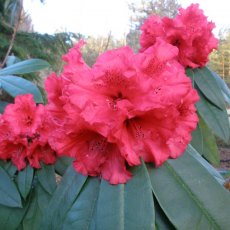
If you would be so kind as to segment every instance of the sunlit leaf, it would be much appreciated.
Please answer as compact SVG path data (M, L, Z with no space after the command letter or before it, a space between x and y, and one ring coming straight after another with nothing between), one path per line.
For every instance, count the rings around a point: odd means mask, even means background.
M8 75L13 75L24 74L39 71L49 67L49 63L43 60L39 59L30 59L28 60L22 61L15 64L9 66L0 70L0 74L1 76Z
M17 95L28 94L33 94L34 98L34 100L38 103L43 103L43 100L42 95L40 91L36 85L30 81L24 79L20 77L12 76L0 76L0 87L9 94L13 97L16 97Z

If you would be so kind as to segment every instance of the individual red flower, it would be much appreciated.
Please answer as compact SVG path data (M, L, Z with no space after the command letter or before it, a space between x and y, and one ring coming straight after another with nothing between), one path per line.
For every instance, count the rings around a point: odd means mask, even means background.
M141 51L143 51L155 43L157 37L161 37L163 39L167 42L179 48L179 52L178 59L181 64L186 67L190 67L194 68L199 67L203 67L208 61L208 56L212 51L212 50L217 48L218 41L211 32L215 26L215 24L207 21L207 18L199 8L199 4L191 4L187 9L179 8L179 14L173 19L165 17L161 19L155 16L150 16L144 23L141 28L142 34L140 40L141 47Z
M107 141L107 139L96 131L93 126L90 125L81 118L76 115L73 119L66 123L60 128L55 131L52 136L50 140L51 145L57 152L60 156L65 155L75 158L73 165L76 170L84 175L97 176L101 176L112 184L124 183L131 178L131 174L126 170L125 161L116 145Z
M80 42L76 44L73 48L71 48L67 54L63 55L62 59L66 62L64 66L63 72L58 76L54 73L48 76L45 82L45 88L47 93L48 99L48 103L47 108L52 115L51 119L56 123L60 125L65 121L65 117L68 116L66 113L70 113L71 105L69 108L69 86L74 83L80 84L80 82L84 82L87 79L92 75L91 69L84 61L81 54L80 49L85 43L82 39ZM79 98L82 96L79 94ZM83 98L79 99L83 101Z
M36 106L32 95L27 94L15 97L15 103L7 106L4 113L0 119L0 159L7 160L11 160L13 164L17 165L18 170L22 170L26 166L27 160L32 167L37 168L41 167L40 163L41 161L47 164L54 164L56 160L56 154L50 146L48 142L49 133L52 128L52 124L46 111L46 108L42 105Z
M0 159L5 160L12 160L12 163L17 166L18 170L22 170L26 165L26 161L25 160L27 156L27 143L24 141L18 142L19 140L14 141L6 140L2 140L1 138L0 143Z
M142 35L141 33L140 42L141 48L140 50L141 52L153 45L155 44L157 36L158 37L164 38L165 34L164 27L163 23L160 17L156 15L151 15L146 19L141 27Z
M43 112L43 107L39 106L40 107L36 107L36 103L34 102L33 97L30 93L25 96L26 95L20 95L15 98L15 104L11 104L6 107L4 113L4 118L8 123L13 132L17 135L21 134L26 135L33 135L38 127L41 123L41 116Z

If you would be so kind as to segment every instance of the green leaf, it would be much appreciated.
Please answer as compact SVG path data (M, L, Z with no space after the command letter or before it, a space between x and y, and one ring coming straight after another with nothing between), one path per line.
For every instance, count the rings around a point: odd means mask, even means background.
M66 157L62 157L58 158L55 164L55 170L58 174L62 176L65 172L68 167L72 164L73 160L73 158L68 157L64 156Z
M188 145L187 150L191 156L195 158L200 164L204 166L209 173L222 185L223 185L225 181L221 174L210 164L202 157L201 156L193 147L194 146Z
M1 88L13 97L16 97L17 95L26 94L33 94L34 98L34 100L38 103L43 103L43 100L42 95L37 86L33 83L20 77L12 76L8 75L10 76L0 76L0 84Z
M19 193L15 185L9 176L1 166L0 169L0 204L10 207L22 207L21 198Z
M156 169L152 167L148 168L154 194L157 200L167 217L177 229L195 229L199 230L208 229L228 229L230 225L229 213L230 213L230 193L220 185L200 163L187 152L185 152L181 157L174 160L169 160L160 167Z
M200 116L198 125L196 129L192 134L192 139L191 144L198 152L199 153L205 157L209 162L218 167L220 164L220 158L218 148L216 142L216 140L212 132L205 123L203 119Z
M207 101L201 93L200 94L200 100L196 105L199 113L206 123L212 130L217 136L226 142L228 142L230 134L229 122L227 112L226 110L221 110L212 104Z
M122 184L118 185L112 185L105 181L100 182L99 178L86 178L76 173L72 168L72 166L67 170L48 207L43 219L41 229L54 229L58 230L79 229L85 230L94 229L112 229L122 229L126 230L133 229L155 229L155 220L154 205L150 180L147 169L144 164L140 166L132 168L133 178L126 185Z
M18 57L14 56L8 56L6 61L6 65L7 67L12 65L21 61Z
M130 170L133 176L129 182L125 186L125 229L155 229L155 219L154 204L151 183L147 169L143 161L141 166L132 167Z
M46 191L51 195L52 195L56 188L56 179L55 175L54 166L52 165L48 165L41 163L42 164L42 168L37 170L37 173L38 179L41 184L45 190Z
M203 68L187 69L186 73L194 78L196 84L201 91L205 96L209 100L216 106L221 109L225 109L225 101L218 83L213 75L212 71L211 71L206 67Z
M87 229L95 229L95 224L93 221L93 217L97 201L99 190L99 188L100 184L99 179L94 177L95 178L88 178L81 191L74 203L67 213L60 227L61 230L78 229L84 230Z
M31 189L33 179L34 171L32 167L28 164L23 170L18 172L18 174L16 178L16 183L17 181L18 188L23 198L26 199Z
M13 230L17 229L18 230L18 226L19 226L28 208L30 201L30 199L27 200L27 201L23 203L23 208L12 208L1 205L0 206L0 228L4 230Z
M156 218L155 216L156 222L155 220L156 225L156 229L159 230L175 230L175 228L172 224L168 219L167 217L159 205L156 199L154 200L155 206L155 210Z
M40 227L41 221L43 217L44 211L46 210L49 203L49 201L51 197L43 188L40 184L39 182L37 183L36 183L35 187L32 193L32 196L28 210L23 220L23 230L31 230L31 229L35 230L39 230L41 229Z
M17 167L13 164L12 163L11 161L6 162L2 160L0 160L0 164L3 169L7 172L9 176L13 179L17 171Z
M53 195L51 200L44 215L44 217L42 221L41 229L46 230L54 229L56 230L60 229L60 227L68 211L72 206L80 192L85 183L87 179L88 178L80 174L77 174L76 172L71 165L66 171L64 175L60 184Z
M134 175L132 179L126 184L112 185L102 179L96 212L96 229L105 230L122 229L126 230L133 229L140 229L151 230L155 228L155 221L154 204L152 194L150 181L149 176L144 164L140 166L132 168L132 171Z
M9 103L4 101L0 101L0 113L3 113L5 109L5 108Z
M31 59L23 61L22 61L15 64L9 66L0 70L0 76L7 75L13 75L24 74L39 71L43 69L47 68L50 66L49 63L43 60L39 59Z
M230 106L230 90L228 86L224 80L218 75L214 72L210 70L212 72L213 76L217 82L219 86L221 89L221 91L224 97L226 103L227 102Z

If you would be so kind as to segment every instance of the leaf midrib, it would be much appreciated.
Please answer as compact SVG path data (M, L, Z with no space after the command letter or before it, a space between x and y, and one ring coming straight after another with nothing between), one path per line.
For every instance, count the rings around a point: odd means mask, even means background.
M175 179L181 186L181 187L188 195L194 202L205 216L210 223L211 223L214 228L215 229L219 230L221 229L220 227L212 217L210 213L209 213L207 209L203 208L202 204L201 203L194 193L193 193L189 187L176 172L171 165L167 162L165 162L165 165L167 168L172 174L172 175Z

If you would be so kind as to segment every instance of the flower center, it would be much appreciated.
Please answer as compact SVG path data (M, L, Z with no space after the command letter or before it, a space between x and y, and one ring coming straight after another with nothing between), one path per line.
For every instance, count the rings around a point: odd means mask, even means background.
M28 115L25 119L25 124L29 126L31 126L33 124L33 120L32 117Z
M145 138L145 134L141 125L139 121L138 123L139 118L136 117L131 119L126 119L125 121L125 125L128 130L130 130L130 131L136 139L143 139Z

